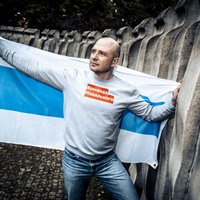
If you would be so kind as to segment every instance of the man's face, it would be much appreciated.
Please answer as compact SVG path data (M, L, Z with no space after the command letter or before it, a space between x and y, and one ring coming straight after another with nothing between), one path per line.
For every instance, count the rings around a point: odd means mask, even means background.
M112 71L113 67L114 67L114 63L113 61L114 57L113 52L113 44L110 43L104 40L99 40L93 47L91 52L89 66L91 70L97 74L106 73Z

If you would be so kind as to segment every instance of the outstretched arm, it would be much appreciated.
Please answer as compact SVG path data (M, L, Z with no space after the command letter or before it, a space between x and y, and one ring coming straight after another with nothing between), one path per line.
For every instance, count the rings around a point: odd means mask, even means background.
M132 98L133 100L129 107L130 110L135 114L139 116L148 121L161 121L166 119L173 115L175 111L175 107L177 99L181 85L179 85L172 93L171 97L167 98L164 104L154 106L144 100L141 96L138 90L135 90Z
M51 66L48 61L44 63L38 60L33 58L25 53L23 49L20 50L20 48L15 48L9 44L10 43L0 37L0 56L8 63L17 69L27 74L36 79L46 83L63 91L64 87L65 78L64 73L64 69L62 69L56 66Z

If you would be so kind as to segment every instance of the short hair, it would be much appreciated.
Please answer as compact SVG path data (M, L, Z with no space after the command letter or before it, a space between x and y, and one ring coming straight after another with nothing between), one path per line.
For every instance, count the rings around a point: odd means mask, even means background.
M114 45L114 52L113 53L114 57L119 57L120 55L120 48L121 50L119 43L114 39L110 37L104 37L102 38L101 38L97 41L102 40L106 40L110 42Z

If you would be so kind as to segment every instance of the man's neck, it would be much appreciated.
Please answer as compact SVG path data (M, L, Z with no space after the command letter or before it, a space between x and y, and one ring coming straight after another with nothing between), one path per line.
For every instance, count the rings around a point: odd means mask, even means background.
M95 75L98 79L103 80L109 80L110 79L114 76L112 72L107 73L109 72L105 73L95 73Z

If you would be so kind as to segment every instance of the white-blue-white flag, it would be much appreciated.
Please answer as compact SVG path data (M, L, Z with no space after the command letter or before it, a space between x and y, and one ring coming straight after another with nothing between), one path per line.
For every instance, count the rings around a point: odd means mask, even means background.
M64 150L64 140L63 135L64 131L63 108L63 96L62 92L50 86L36 80L18 71L0 58L0 131L0 142L29 145ZM116 153L123 162L136 163L146 163L150 165L154 168L157 167L157 150L162 130L166 123L166 120L162 122L147 122L126 110L120 125L120 132L116 149ZM144 99L155 106L165 103L166 98L171 98L171 91L177 86L176 82L158 78L126 68L118 66L114 72L118 76L138 88ZM0 38L1 44L6 45L9 49L23 53L30 57L47 64L55 65L59 67L65 67L66 63L74 67L84 67L88 69L88 60L63 56L55 54Z

